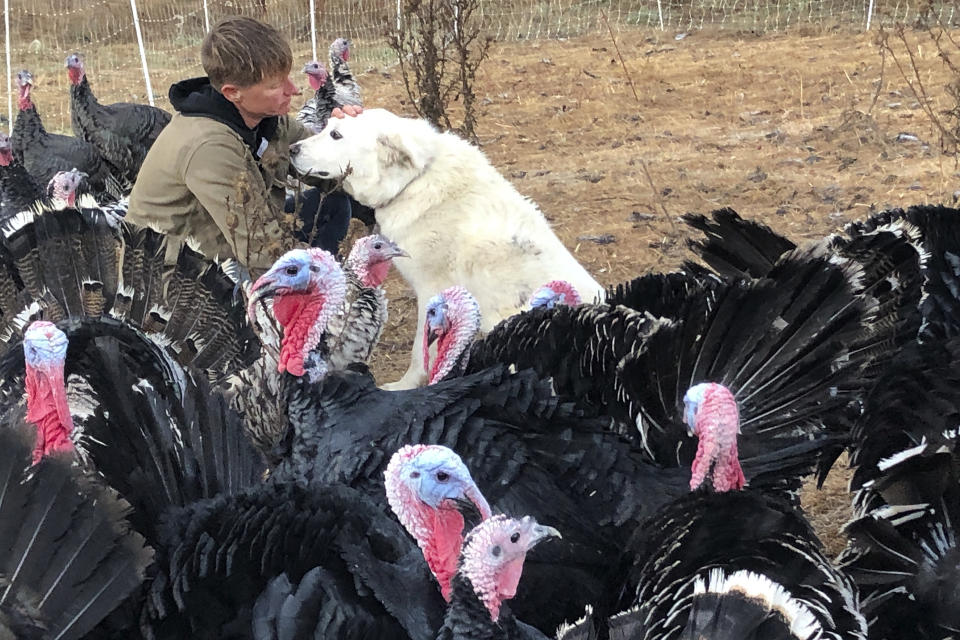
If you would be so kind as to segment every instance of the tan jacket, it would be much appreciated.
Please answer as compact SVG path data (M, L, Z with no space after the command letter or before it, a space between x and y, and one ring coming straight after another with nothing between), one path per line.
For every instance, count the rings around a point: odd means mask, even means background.
M167 262L174 262L183 238L192 237L199 245L198 249L208 257L235 258L254 272L268 269L283 251L278 241L281 231L277 221L282 214L285 197L285 182L290 169L289 145L313 134L292 118L283 115L258 165L243 139L227 125L211 118L186 116L177 113L163 130L146 156L131 194L127 219L136 224L148 226L168 234Z

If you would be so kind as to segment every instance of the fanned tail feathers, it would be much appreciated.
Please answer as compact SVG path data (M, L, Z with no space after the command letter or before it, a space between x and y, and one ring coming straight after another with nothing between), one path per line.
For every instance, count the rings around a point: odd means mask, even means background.
M687 245L707 264L723 277L750 277L757 278L766 276L782 255L796 248L794 243L774 232L766 225L742 219L733 209L725 208L712 212L711 219L699 214L687 214L682 217L687 225L704 233L706 240L688 240Z
M220 379L256 360L260 345L246 319L244 298L240 285L216 263L183 246L175 266L165 268L166 237L155 231L118 222L112 215L96 209L71 209L24 215L4 226L0 255L0 340L0 352L18 340L28 322L41 317L57 323L73 318L114 316L142 330L158 343L168 347L179 362L207 369L213 378Z
M141 582L144 570L152 559L140 536L128 531L123 520L125 506L110 495L77 478L69 460L48 457L25 473L30 464L32 447L26 434L31 430L24 423L0 430L0 546L4 551L0 556L0 636L5 629L17 638L81 638L123 601Z

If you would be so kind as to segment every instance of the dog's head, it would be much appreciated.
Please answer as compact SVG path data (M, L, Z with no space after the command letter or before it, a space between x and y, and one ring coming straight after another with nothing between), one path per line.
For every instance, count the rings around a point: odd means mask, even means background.
M343 178L344 189L359 202L367 206L378 207L391 200L414 179L422 173L432 160L433 138L439 134L426 121L404 118L382 109L369 109L354 117L330 118L324 129L317 134L291 146L291 156L293 165L299 173L334 179Z

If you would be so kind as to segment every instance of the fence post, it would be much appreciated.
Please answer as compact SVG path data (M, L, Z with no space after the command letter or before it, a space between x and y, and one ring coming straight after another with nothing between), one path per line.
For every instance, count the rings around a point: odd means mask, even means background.
M874 0L869 0L868 11L865 31L869 31L871 26L872 16L873 11L874 7Z
M401 28L401 24L402 6L403 0L396 0L396 29L399 34Z
M208 0L203 0L204 19L205 23L205 32L209 32L210 28L209 16L208 5Z
M313 60L318 61L320 60L317 56L316 19L315 15L316 9L315 4L315 0L310 0L309 2L311 37Z
M9 130L12 134L13 120L12 77L11 60L10 32L9 19L9 0L4 0L4 15L5 37L5 51L6 57L7 81Z
M661 31L665 31L663 18L662 5L661 0L657 0L658 13L659 17L659 22Z
M131 8L137 40L139 48L148 99L150 105L154 107L154 99L150 77L140 25L136 2L136 0L130 0Z

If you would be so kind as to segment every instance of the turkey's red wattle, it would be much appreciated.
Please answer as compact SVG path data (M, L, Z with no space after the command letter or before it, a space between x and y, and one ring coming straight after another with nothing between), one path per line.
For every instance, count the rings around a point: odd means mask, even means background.
M73 85L80 85L83 80L85 76L85 72L82 68L70 67L68 70L68 77L70 81Z
M286 371L295 376L304 376L304 361L309 352L320 340L315 325L325 302L325 297L314 292L286 294L275 299L273 309L276 319L285 328L278 365L278 371L282 372Z
M456 572L459 557L463 542L464 519L460 512L454 508L433 509L421 504L417 508L430 533L426 539L419 542L427 564L437 580L444 598L449 602L451 593L451 581Z
M372 288L381 286L388 275L392 264L391 260L387 260L368 265L358 274L364 286Z
M18 107L21 111L33 108L33 104L30 95L31 85L25 84L20 87L18 95Z
M72 451L74 446L69 436L73 429L73 424L67 401L62 365L44 369L37 369L28 366L26 370L25 385L27 400L27 420L37 427L37 438L33 455L33 464L37 463L42 457L58 451Z
M746 484L738 456L737 436L739 429L739 413L735 398L729 390L719 384L711 384L704 394L704 398L697 412L696 431L699 440L697 454L691 468L690 490L697 489L709 475L714 491L721 492L740 489Z
M308 82L310 86L314 91L319 90L323 86L323 82L321 80L317 75L311 73L307 74L308 78Z

